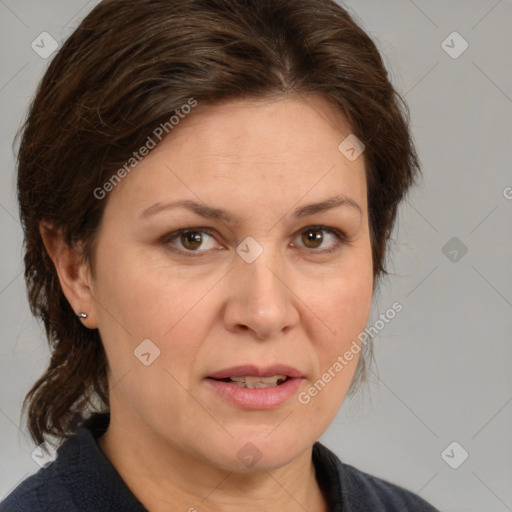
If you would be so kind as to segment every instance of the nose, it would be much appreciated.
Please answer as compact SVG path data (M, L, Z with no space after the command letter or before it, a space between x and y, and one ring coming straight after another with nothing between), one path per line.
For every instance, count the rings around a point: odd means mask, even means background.
M297 308L297 297L293 291L293 285L286 270L285 265L278 255L273 256L265 251L254 262L248 263L238 256L233 270L229 275L229 282L227 283L228 295L223 313L225 325L230 332L241 333L249 333L257 340L273 339L283 335L297 325L300 317Z

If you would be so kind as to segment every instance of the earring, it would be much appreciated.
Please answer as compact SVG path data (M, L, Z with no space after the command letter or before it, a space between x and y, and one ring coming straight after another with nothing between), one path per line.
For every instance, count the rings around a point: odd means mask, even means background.
M77 317L82 320L87 318L89 314L82 312L78 314Z

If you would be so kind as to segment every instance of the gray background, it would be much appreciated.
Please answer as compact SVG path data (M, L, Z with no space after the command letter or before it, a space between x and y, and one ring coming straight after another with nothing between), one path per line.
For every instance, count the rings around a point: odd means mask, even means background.
M401 210L393 245L392 275L384 282L374 303L374 319L398 300L405 307L375 339L377 366L373 368L370 385L351 400L346 401L322 441L350 464L413 490L444 511L485 512L512 511L512 264L512 191L511 155L512 141L512 0L385 0L351 0L345 4L382 49L393 80L410 105L413 131L423 165L424 179ZM17 218L12 141L47 63L30 46L43 30L61 42L98 1L72 0L0 0L1 57L0 76L1 157L0 220L1 241L0 286L1 335L0 356L1 379L0 392L0 498L8 494L20 480L39 469L30 456L33 448L20 421L20 404L31 383L42 373L48 354L42 329L29 313L22 274L22 232ZM469 43L469 48L455 60L443 49L442 42L455 30ZM453 440L460 444L444 458L454 465L460 463L463 448L470 456L455 470L440 455ZM453 36L446 41L451 53L460 51L462 42ZM455 246L444 247L455 236Z

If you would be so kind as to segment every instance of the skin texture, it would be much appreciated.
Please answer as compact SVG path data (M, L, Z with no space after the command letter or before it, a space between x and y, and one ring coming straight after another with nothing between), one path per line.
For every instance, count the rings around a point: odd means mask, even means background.
M268 365L281 362L301 370L305 377L298 392L306 390L342 356L366 325L371 305L373 282L364 161L364 154L351 163L337 147L352 132L342 116L320 96L239 101L196 109L109 194L98 237L93 271L57 236L42 231L47 248L57 268L63 289L74 310L89 313L83 325L100 330L110 366L111 425L99 444L133 492L149 510L250 511L296 510L323 511L328 509L317 483L311 458L312 446L330 425L342 403L356 369L358 354L305 406L295 396L276 409L247 411L231 404L211 390L204 378L217 371L240 364ZM184 208L170 209L149 208L185 198L230 212L234 222L205 218ZM296 208L340 195L349 198L361 208L345 205L299 218L293 216ZM237 254L236 247L250 235L264 250L254 262L248 263ZM134 355L134 350L147 338L160 349L160 356L146 367ZM253 468L246 467L236 455L248 441L256 446L262 457ZM341 242L327 230L312 230L321 239L313 242L306 236L310 227L319 225L344 231L349 241ZM174 232L187 228L209 228L197 244Z

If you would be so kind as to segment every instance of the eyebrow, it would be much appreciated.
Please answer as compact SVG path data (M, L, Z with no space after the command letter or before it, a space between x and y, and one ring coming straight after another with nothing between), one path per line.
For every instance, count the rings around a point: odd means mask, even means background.
M185 208L205 218L223 221L227 223L234 224L237 222L234 216L226 211L221 209L209 206L203 203L196 202L191 200L180 200L169 203L164 203L158 202L143 211L139 218L146 218L160 212L178 208ZM352 199L342 195L337 195L316 203L310 203L297 208L293 212L293 216L297 218L301 218L342 206L346 206L355 209L361 217L363 214L362 210L358 203Z

